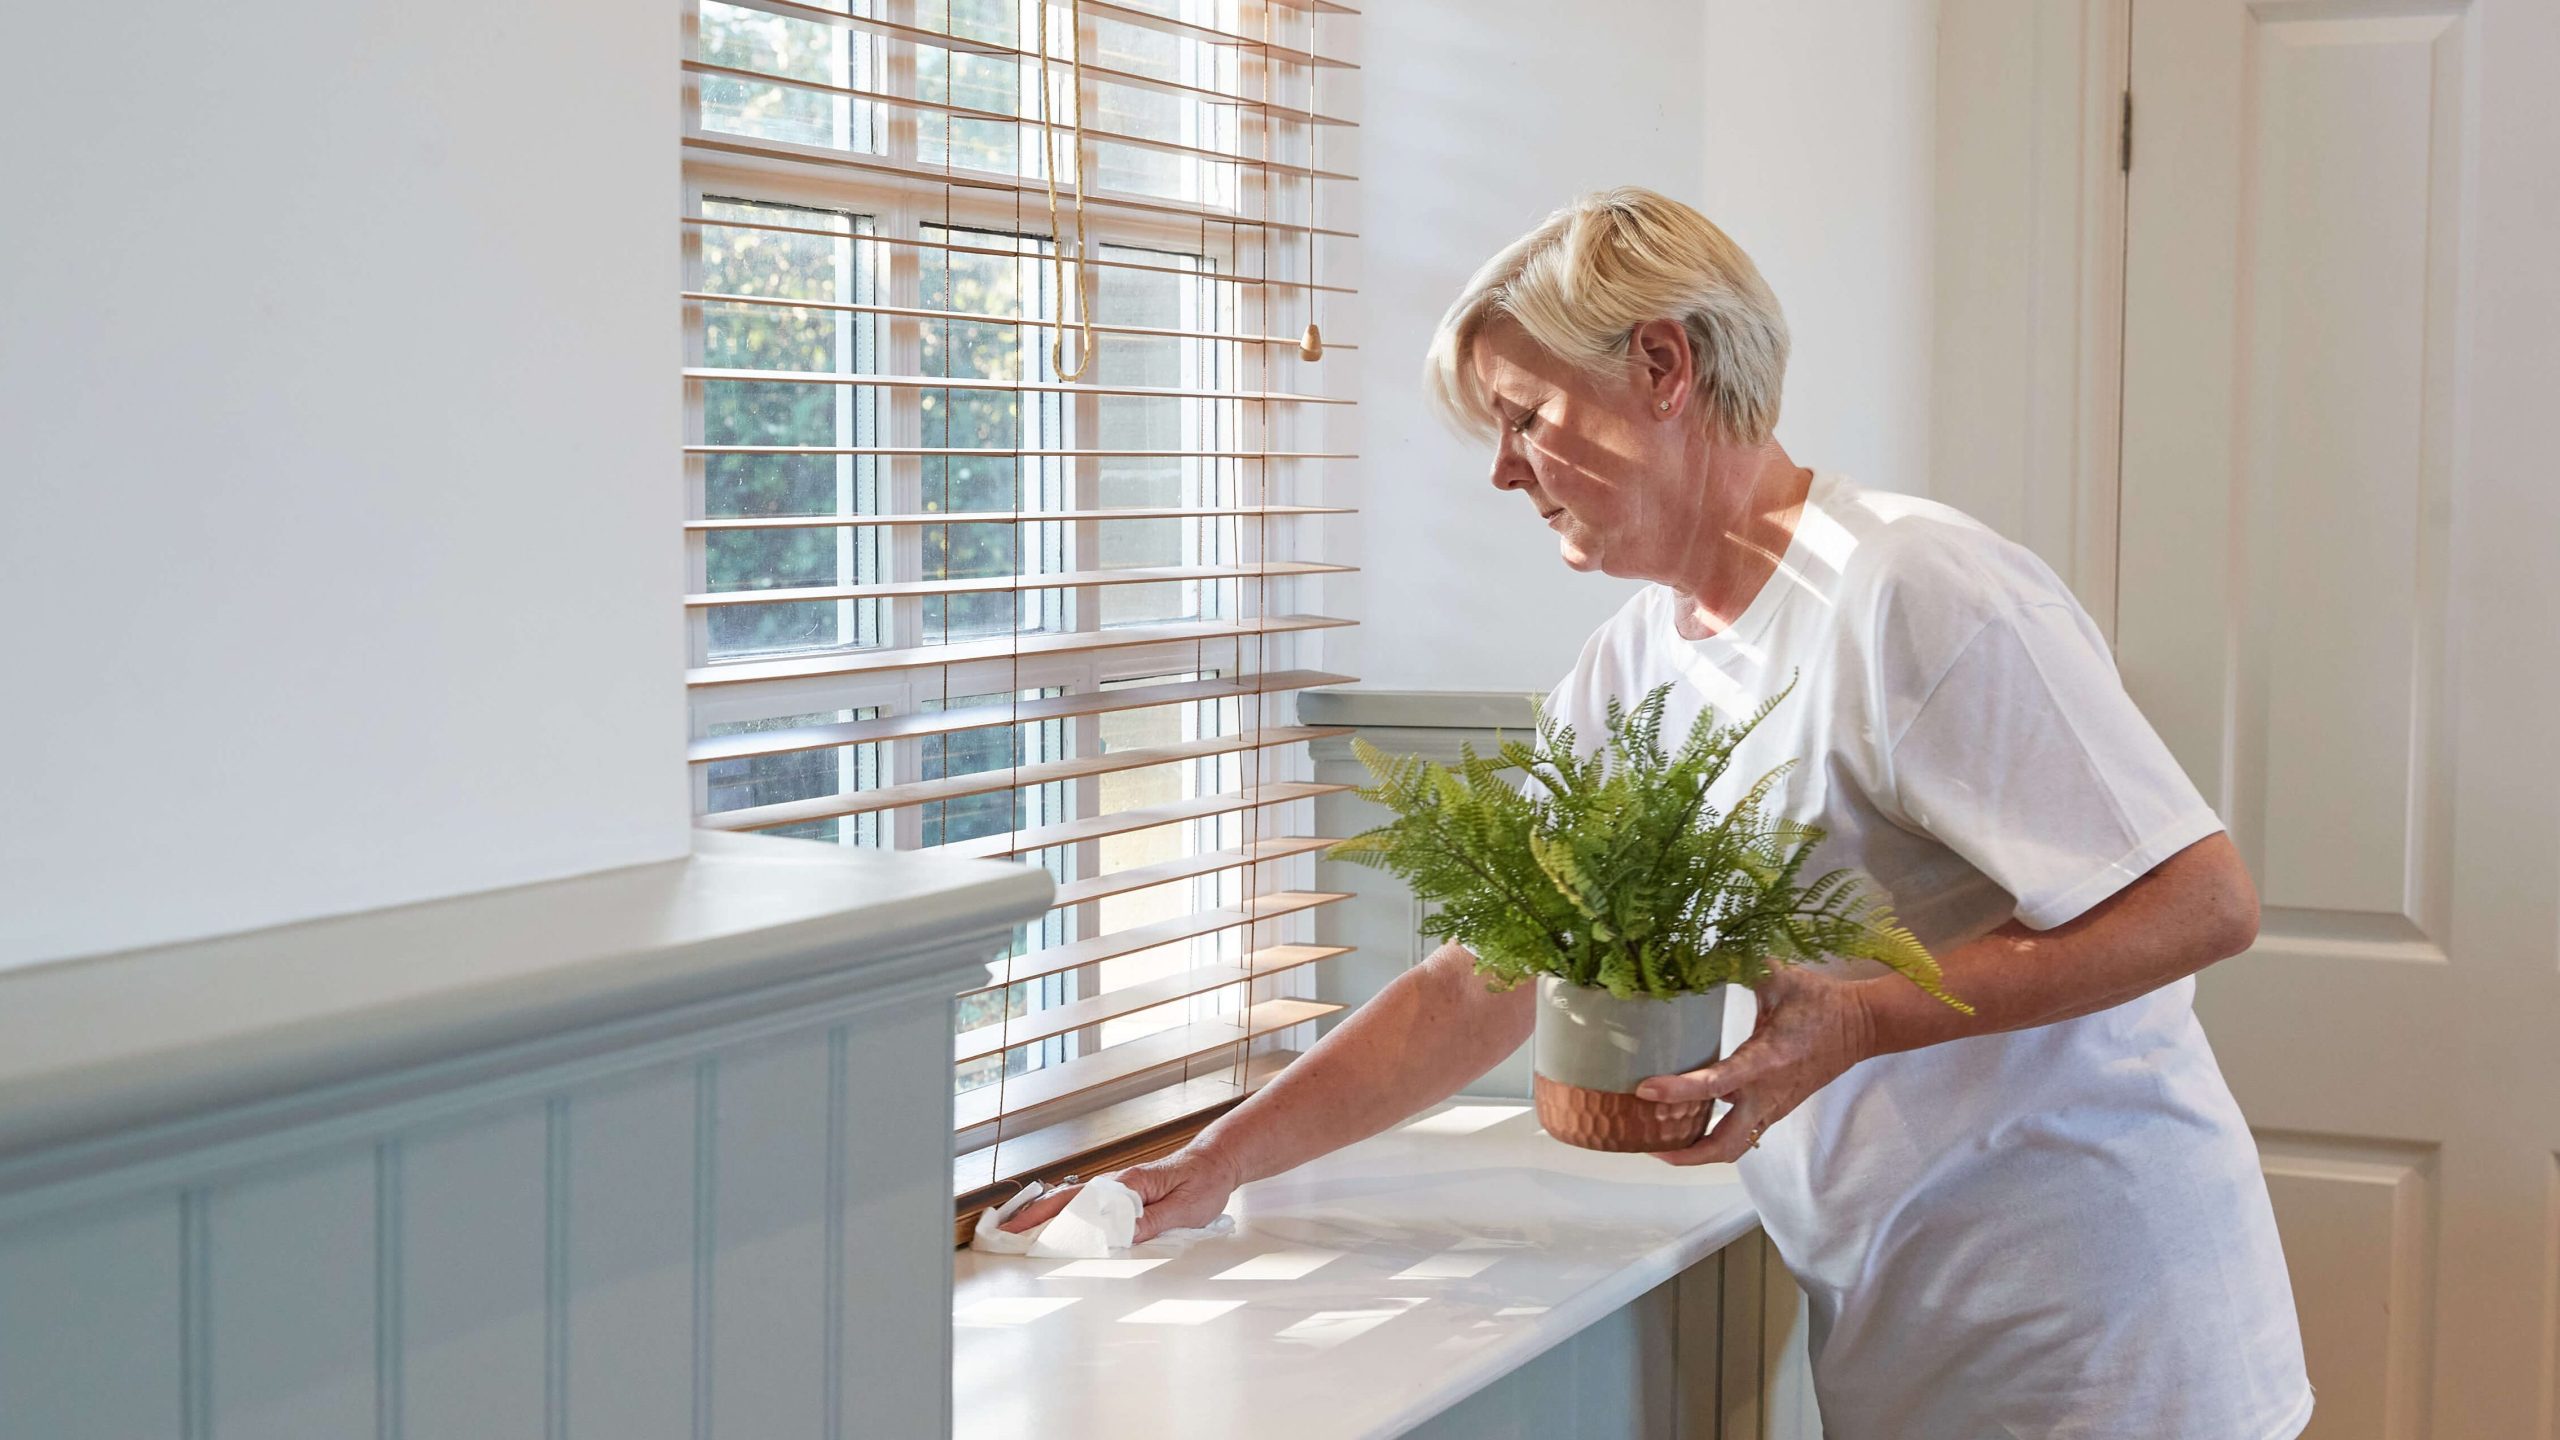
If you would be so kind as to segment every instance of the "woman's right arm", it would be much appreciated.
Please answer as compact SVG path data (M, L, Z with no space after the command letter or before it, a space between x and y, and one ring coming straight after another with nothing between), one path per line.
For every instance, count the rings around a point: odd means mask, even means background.
M1506 993L1489 992L1466 948L1450 943L1382 989L1259 1092L1202 1131L1182 1152L1118 1173L1146 1205L1136 1235L1141 1242L1163 1229L1202 1226L1221 1211L1234 1187L1287 1170L1387 1128L1458 1091L1516 1050L1534 1028L1534 990L1526 984ZM1061 1210L1073 1191L1060 1191L1026 1207L1007 1222L1007 1229L1028 1229Z

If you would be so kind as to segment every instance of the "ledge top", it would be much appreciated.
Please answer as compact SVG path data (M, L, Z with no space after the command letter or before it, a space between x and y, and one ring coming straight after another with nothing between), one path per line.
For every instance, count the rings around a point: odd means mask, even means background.
M1730 1165L1672 1168L1644 1155L1604 1154L1567 1147L1542 1133L1524 1104L1461 1100L1282 1175L1240 1188L1229 1207L1237 1232L1171 1254L1152 1244L1101 1262L960 1253L955 1271L955 1440L1041 1435L1061 1440L1107 1440L1166 1433L1268 1440L1401 1435L1754 1229L1758 1219Z
M904 988L946 975L954 992L973 982L1008 930L1048 906L1054 883L1030 866L697 831L692 855L681 859L183 943L0 971L0 1161L45 1147L825 975Z

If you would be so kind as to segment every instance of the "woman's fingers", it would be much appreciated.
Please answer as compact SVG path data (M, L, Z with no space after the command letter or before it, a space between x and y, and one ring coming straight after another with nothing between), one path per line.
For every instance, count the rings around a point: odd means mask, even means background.
M1762 1125L1757 1105L1747 1098L1736 1103L1721 1120L1695 1144L1676 1151L1654 1152L1657 1159L1669 1164L1683 1166L1732 1162L1751 1147L1754 1140L1754 1127Z
M1758 1033L1724 1059L1695 1071L1653 1077L1642 1082L1634 1093L1647 1100L1674 1102L1725 1099L1765 1075L1776 1057L1770 1042Z
M1032 1229L1052 1218L1063 1209L1081 1189L1081 1184L1048 1191L1007 1218L999 1227L1002 1231L1018 1233Z

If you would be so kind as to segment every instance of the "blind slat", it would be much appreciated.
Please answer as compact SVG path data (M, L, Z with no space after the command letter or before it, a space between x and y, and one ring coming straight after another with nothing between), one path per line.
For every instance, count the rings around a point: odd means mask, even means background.
M1287 670L1097 691L1028 700L918 712L875 719L701 738L690 743L689 763L700 764L948 734L986 726L1098 715L1171 704L1248 697L1357 682L1355 677L1311 670Z
M1283 945L1252 952L1242 963L1195 967L1142 983L1108 990L1086 999L1037 1011L1007 1022L962 1033L955 1038L955 1064L1050 1039L1086 1027L1176 1001L1269 977L1350 952L1351 946Z
M1304 42L1292 46L1287 36L1261 37L1227 30L1105 0L1081 0L1084 15L1100 16L1142 28L1233 49L1266 52L1270 60L1283 63L1349 70L1360 68L1351 62L1319 52L1311 53Z
M853 231L705 216L681 215L680 223L695 228L741 229L942 252L1046 263L1046 256L1029 252L879 233L858 233ZM1264 276L1231 274L1198 268L1089 257L1081 262L1088 268L1162 274L1208 283L1312 290L1328 294L1357 295L1357 288ZM965 233L977 233L966 227L958 227Z
M822 170L848 170L900 179L925 185L1046 199L1045 183L1031 179L1009 179L990 172L943 170L823 147L698 130L685 133L681 142L689 150L734 156L791 167L812 166ZM1081 198L1084 206L1268 231L1356 240L1357 233L1268 217L1248 215L1223 207L1135 196L1119 192L1088 192Z
M1348 892L1274 891L1252 897L1242 904L1205 910L1018 955L990 964L990 983L962 993L962 998L997 991L1022 982L1137 953L1163 945L1263 923L1353 899Z
M1297 505L1250 505L1189 507L1135 507L1095 510L944 512L868 515L797 515L706 518L686 521L685 530L700 532L772 529L882 526L938 526L980 524L1096 523L1199 518L1290 518L1357 513L1352 507ZM1063 452L944 452L948 454L1057 454Z
M1202 389L971 377L943 377L843 371L800 371L749 368L689 367L682 372L685 379L727 383L832 384L871 388L1074 394L1144 398L1345 405L1357 403L1350 398L1286 392Z
M1025 328L1078 330L1087 328L1097 334L1159 339L1185 339L1242 344L1299 346L1302 337L1263 335L1237 332L1093 323L1011 313L971 312L879 304L814 300L687 290L679 295L686 302L877 315L921 320L1003 325ZM1325 350L1355 351L1358 344L1325 338ZM1038 257L1021 257L1037 263Z
M1329 371L1296 367L1300 336L1261 333L1315 320L1314 293L1353 295L1356 287L1315 283L1320 241L1356 241L1355 214L1321 185L1357 186L1356 163L1306 136L1256 140L1239 116L1279 125L1347 125L1343 117L1318 113L1313 97L1320 70L1356 73L1357 65L1322 50L1320 14L1358 15L1340 0L1269 0L1216 13L1165 14L1150 0L1083 0L1082 15L1108 40L1118 25L1180 41L1144 47L1180 52L1187 79L1165 80L1148 60L1105 53L1081 71L1093 87L1078 94L1069 128L1110 156L1130 147L1192 162L1150 161L1149 170L1200 178L1197 188L1158 187L1139 179L1074 196L1079 231L1090 209L1112 255L1074 262L1208 285L1277 287L1260 293L1182 289L1183 311L1113 317L1150 323L1077 322L1006 294L996 315L944 308L954 296L916 293L914 254L931 250L1043 267L1056 263L1040 251L1057 240L1054 220L1036 237L1054 177L1018 174L1016 165L934 150L917 113L1018 138L1041 117L1016 113L1011 83L992 96L930 88L911 77L938 51L1008 58L1029 65L1015 77L1045 87L1066 84L1067 57L1008 44L972 40L904 22L848 13L851 0L728 0L753 11L860 33L923 51L889 50L890 65L801 79L758 49L703 51L680 63L688 120L679 145L694 208L773 216L773 222L684 215L686 286L680 297L692 357L699 364L684 370L693 440L824 438L872 441L938 438L915 430L919 404L929 425L940 392L981 391L985 402L1018 395L1026 418L1018 449L921 445L686 445L693 535L694 592L683 599L700 663L687 670L698 725L799 717L826 719L860 705L911 713L697 739L688 749L690 763L738 762L1010 727L1015 724L1266 695L1350 680L1311 669L1260 672L1246 663L1296 655L1297 645L1268 651L1264 639L1349 625L1349 620L1317 614L1269 614L1275 586L1291 578L1351 573L1357 568L1306 553L1333 535L1329 527L1268 528L1269 520L1353 513L1349 507L1269 502L1324 498L1321 472L1273 471L1268 462L1348 460L1324 449L1323 406L1354 404L1352 397L1321 394ZM1195 724L1152 726L1136 748L1101 750L1089 725L1068 730L1075 744L1051 745L1035 762L918 781L913 752L867 751L841 774L822 766L753 772L779 801L699 817L711 829L770 829L851 816L875 816L1039 786L1045 813L1020 830L933 846L953 857L1037 858L1040 851L1131 835L1146 836L1122 868L1061 885L1053 899L1050 924L1072 935L1103 922L1123 928L1004 959L991 968L990 989L1044 976L1081 975L1065 1003L953 1038L959 1081L973 1084L990 1059L1022 1061L1039 1045L1073 1056L954 1096L954 1136L991 1178L1056 1147L1152 1116L1157 1122L1247 1094L1289 1057L1273 1049L1291 1031L1343 1007L1274 991L1303 991L1307 968L1348 949L1316 943L1308 920L1349 893L1263 887L1289 884L1318 852L1338 842L1307 834L1304 812L1274 809L1350 791L1350 785L1260 778L1302 773L1300 744L1352 733L1347 727L1263 724L1286 710L1254 704L1230 723L1223 707ZM1011 601L978 618L1013 633L965 628L956 608L941 645L918 643L918 602L937 597L1227 582L1251 589L1202 595L1202 608L1229 610L1225 618L1144 623L1104 629L1042 630L1038 614L1004 614ZM1202 359L1203 372L1123 377L1159 385L1063 380L1026 361L943 367L1014 371L1018 378L902 373L934 368L911 358L883 364L897 339L973 323L989 329L949 334L1008 353L1077 328L1120 353L1157 341ZM872 465L854 475L862 498L831 509L888 509L894 513L802 515L729 513L773 503L808 511L842 497L851 467L793 458L876 457L974 459L1008 481L1023 460L1063 462L1038 472L1066 486L1052 511L931 512L891 481L913 488L914 467L878 467L881 496L871 497ZM1096 437L1065 433L1095 412L1031 398L1083 396L1235 404L1183 412L1212 430L1160 437L1197 450L1093 449ZM1264 462L1260 473L1212 471L1218 486L1190 502L1105 510L1092 460ZM1216 765L1260 781L1225 792L1096 815L1094 778L1129 772L1169 773L1171 768L1232 755L1281 757ZM709 660L740 631L725 622L802 612L736 610L740 606L840 606L879 601L882 608L833 611L845 624L830 637L874 643ZM875 139L813 133L784 139L706 128L703 122L749 130L770 128L727 117L730 101L743 94L751 111L768 98L843 116L849 103L871 128L884 112L891 122ZM1011 539L1047 572L954 575L935 564L937 528L974 524L1013 527L976 532L1001 556ZM1210 541L1231 532L1184 523L1180 533L1197 539L1125 569L1103 568L1104 547L1140 534L1135 528L1023 530L1028 525L1091 526L1235 520L1235 548ZM855 360L807 345L783 362L821 369L748 368L787 353L810 326L845 333L829 316L861 317L861 335L883 338L879 358L864 349ZM750 435L731 417L768 401L835 408L835 427ZM1113 86L1128 86L1232 109L1224 115L1182 106L1187 122L1179 132L1114 108ZM804 235L832 243L727 250L715 237L754 231ZM855 540L888 548L889 563L856 569L836 549ZM734 774L715 770L696 777L696 794L732 799ZM847 402L880 408L874 429L851 429L842 417ZM1117 977L1125 967L1139 982L1090 994L1097 965ZM1047 623L1094 625L1090 602L1078 600ZM1275 440L1307 446L1297 451L1208 448L1217 444ZM1004 699L930 712L931 697L989 696ZM1091 27L1078 36L1072 26L1056 48L1096 50ZM1083 694L1014 698L1026 686L1088 689ZM720 487L740 484L768 501L731 504ZM1093 1049L1103 1034L1133 1033L1170 1020L1177 1024ZM1111 675L1151 676L1114 690L1089 690ZM1215 669L1248 670L1201 681L1166 677ZM876 279L878 291L849 289L848 275ZM712 456L776 457L752 468ZM1130 916L1096 903L1130 895ZM1222 893L1242 895L1232 904L1193 908ZM829 550L840 559L834 566L800 564ZM748 336L750 348L724 349L723 336ZM705 16L707 38L722 16L715 6ZM769 332L785 339L779 348L752 340ZM769 176L777 198L760 202L761 185ZM1075 658L1108 653L1117 661L1087 664ZM713 588L731 583L770 584L768 589ZM1301 317L1288 290L1308 296ZM1311 276L1303 280L1273 276L1274 268ZM1283 428L1268 437L1256 429L1268 421ZM1280 98L1294 92L1307 106L1301 110ZM1200 728L1226 732L1180 740ZM864 243L906 250L851 250ZM1048 417L1033 435L1030 413Z
M1172 1130L1209 1111L1231 1104L1258 1090L1298 1056L1292 1050L1268 1049L1250 1054L1243 1067L1188 1068L1184 1078L1118 1101L1059 1118L992 1144L991 1127L982 1127L980 1135L959 1134L964 1149L954 1164L954 1191L957 1196L1043 1171L1053 1171L1071 1160L1156 1132Z
M1018 657L1054 656L1158 644L1204 642L1343 627L1355 622L1326 616L1290 615L1237 621L1211 621L1013 636L935 646L871 649L778 660L723 662L688 669L685 680L689 688L874 673Z
M1349 784L1293 781L1272 783L1161 806L1137 808L935 847L940 853L968 858L1008 859L1046 848L1246 810L1266 808L1353 790Z
M1276 561L1245 565L1161 566L893 582L848 586L782 587L688 594L683 601L688 608L712 608L849 599L903 599L976 593L1015 593L1054 589L1084 589L1136 584L1274 579L1355 572L1357 567L1304 561Z
M1091 1090L1166 1068L1341 1011L1342 1005L1308 1000L1280 999L1256 1004L1233 1021L1222 1019L1197 1022L1007 1079L1001 1087L991 1084L958 1095L955 1101L955 1132L1003 1120L1014 1120Z
M1075 779L1350 734L1352 727L1266 727L1257 730L1157 747L1146 747L866 789L860 791L713 812L697 817L697 825L707 829L735 831L758 830L880 812L1004 791L1017 787Z
M688 73L867 101L894 108L923 111L980 123L996 123L1038 128L1042 124L1038 116L959 105L951 102L777 74L695 59L681 62L681 68ZM1354 184L1356 176L1117 130L1087 122L1081 129L1082 136L1095 142L1124 145L1188 157L1210 163ZM1058 128L1067 128L1066 122L1055 122Z
M1150 865L1130 867L1058 886L1050 909L1062 909L1150 887L1271 862L1322 849L1340 843L1339 839L1316 837L1287 837L1263 840L1249 846L1206 852Z
M1034 52L1015 46L965 37L786 0L722 0L730 4L775 15L859 31L895 41L959 53L1029 60L1037 58ZM1088 78L1254 110L1293 122L1355 127L1357 123L1337 116L1294 108L1282 103L1120 69L1087 61L1082 68ZM1286 62L1292 53L1275 47L1275 57ZM1052 64L1065 64L1063 57L1052 57ZM1294 53L1303 62L1304 50Z

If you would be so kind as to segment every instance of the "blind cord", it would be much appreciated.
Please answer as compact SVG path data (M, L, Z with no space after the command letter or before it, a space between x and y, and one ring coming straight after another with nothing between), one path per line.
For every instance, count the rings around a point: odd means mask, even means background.
M1067 0L1071 21L1070 60L1075 102L1070 119L1074 187L1073 200L1077 284L1075 293L1082 332L1077 363L1071 370L1064 359L1067 299L1065 242L1058 214L1057 172L1049 78L1049 0L1036 0L1039 61L1038 85L1043 145L1042 165L1052 242L1051 259L1060 317L1052 332L1052 363L1061 380L1074 381L1084 376L1093 358L1092 308L1085 207L1086 182L1082 138L1081 0Z

